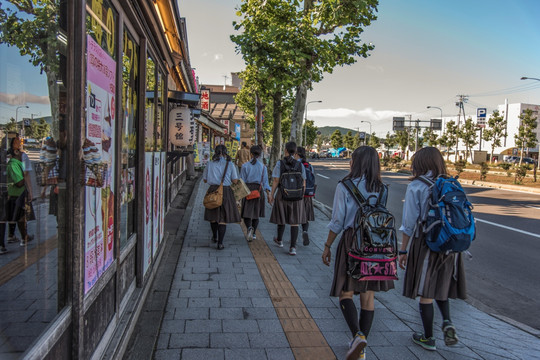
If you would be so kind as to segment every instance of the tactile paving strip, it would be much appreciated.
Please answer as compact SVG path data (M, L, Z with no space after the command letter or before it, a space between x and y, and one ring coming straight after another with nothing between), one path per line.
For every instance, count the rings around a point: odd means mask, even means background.
M253 256L257 265L277 314L296 360L307 360L317 359L324 360L336 359L335 355L323 336L315 322L281 267L274 255L266 243L261 233L257 230L257 240L248 243ZM242 228L245 235L247 231L243 223Z

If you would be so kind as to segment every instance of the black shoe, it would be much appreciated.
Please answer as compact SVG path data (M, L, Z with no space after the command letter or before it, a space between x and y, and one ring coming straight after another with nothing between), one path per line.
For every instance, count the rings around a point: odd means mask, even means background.
M217 238L212 238L212 242L217 243L218 239L217 241Z
M414 333L412 337L413 338L413 342L425 349L427 350L434 351L436 350L435 339L432 337L426 339L424 335L420 333Z
M222 243L218 243L217 245L217 249L219 250L223 250L224 249L224 245Z
M304 246L308 246L310 243L309 235L307 231L303 231L302 236L303 240L303 244Z
M444 334L444 337L445 345L448 346L456 345L457 344L459 340L457 336L455 327L453 325L450 320L445 320L444 322L443 320L442 330Z

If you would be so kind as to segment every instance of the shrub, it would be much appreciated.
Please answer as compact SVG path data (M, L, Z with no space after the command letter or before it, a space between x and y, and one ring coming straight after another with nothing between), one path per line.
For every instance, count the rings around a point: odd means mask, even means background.
M516 170L514 183L519 184L521 184L526 175L527 171L531 168L529 166L525 165L520 165Z
M502 169L506 171L508 177L512 176L511 175L511 171L512 165L511 163L504 162L499 165Z
M489 169L489 165L485 162L483 162L479 165L481 166L480 171L480 180L484 181L485 180Z
M460 175L464 170L467 164L465 160L459 160L454 163L454 167L457 173L457 177L461 176Z

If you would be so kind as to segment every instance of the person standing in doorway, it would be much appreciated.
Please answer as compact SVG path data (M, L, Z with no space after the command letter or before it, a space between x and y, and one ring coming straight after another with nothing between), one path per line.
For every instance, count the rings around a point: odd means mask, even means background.
M306 222L302 224L302 237L304 246L308 246L310 242L308 230L309 230L309 221L315 221L313 203L313 198L315 195L315 176L313 166L307 161L305 147L298 147L295 157L303 166L305 170L306 178L306 183L303 201L306 218Z
M274 239L275 244L280 247L283 247L283 236L286 224L290 224L290 234L291 238L289 252L292 256L296 255L296 245L298 234L298 225L306 223L305 212L303 202L303 195L305 187L305 170L301 163L297 161L294 156L297 150L296 142L288 142L285 146L285 155L283 159L277 162L272 173L272 178L273 182L271 192L269 196L269 203L273 205L270 220L271 223L277 224L277 235ZM278 191L276 196L276 189Z
M250 161L250 150L247 145L248 144L244 140L241 144L241 147L236 156L235 163L238 167L239 171L240 171L244 163Z

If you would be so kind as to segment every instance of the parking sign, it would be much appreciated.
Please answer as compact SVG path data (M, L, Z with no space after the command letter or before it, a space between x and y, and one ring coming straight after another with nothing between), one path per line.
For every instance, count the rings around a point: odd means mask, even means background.
M480 127L484 128L486 124L486 115L487 111L486 108L477 108L477 126Z

